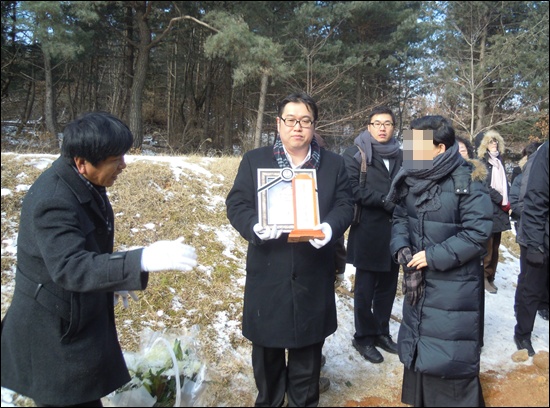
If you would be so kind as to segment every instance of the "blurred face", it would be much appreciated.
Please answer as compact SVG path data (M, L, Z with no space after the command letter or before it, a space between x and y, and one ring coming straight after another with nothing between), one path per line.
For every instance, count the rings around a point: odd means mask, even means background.
M307 154L308 149L313 137L315 130L313 113L309 111L308 105L301 103L289 102L284 108L281 117L277 117L277 127L282 143L289 153L294 154Z
M75 162L79 171L87 180L96 185L106 187L111 187L115 182L118 176L126 167L124 155L118 156L111 156L94 166L88 161L80 157L75 158Z
M459 141L456 142L458 142L459 150L460 155L465 159L469 159L468 154L467 148L465 144Z
M433 140L433 130L420 130L415 129L411 130L405 130L403 133L403 166L407 169L429 169L433 167L433 159L438 155L445 151L445 145L442 144L434 145Z
M368 130L370 134L374 137L374 139L380 143L386 143L392 138L394 130L394 124L392 120L392 116L389 114L377 114L372 117L370 122L368 125Z

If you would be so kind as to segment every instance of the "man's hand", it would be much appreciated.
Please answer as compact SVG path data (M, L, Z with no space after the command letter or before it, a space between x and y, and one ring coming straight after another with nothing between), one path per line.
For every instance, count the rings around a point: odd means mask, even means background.
M332 234L332 230L331 226L327 223L323 223L318 225L313 228L315 230L320 230L324 233L325 237L324 239L311 239L309 240L310 244L316 248L317 249L319 249L326 245L331 240Z
M338 273L340 274L335 274L334 288L336 289L339 287L340 287L344 280L344 273Z
M275 225L271 228L267 226L265 228L261 226L262 225L258 223L254 225L253 230L260 239L264 241L274 239L279 239L282 234L282 230L278 230L277 226Z
M545 254L542 252L538 250L533 250L529 249L526 253L525 259L528 264L534 267L539 268L543 266L545 261Z
M184 237L181 237L176 240L170 241L158 241L143 249L141 263L142 270L148 272L153 272L169 270L191 271L197 264L197 256L194 248L188 245L183 244Z
M131 297L134 301L138 301L139 300L137 295L136 295L134 291L128 291L122 290L124 291L115 291L114 294L114 306L118 305L119 299L122 299L122 303L124 308L128 308L129 303L128 302L128 298Z

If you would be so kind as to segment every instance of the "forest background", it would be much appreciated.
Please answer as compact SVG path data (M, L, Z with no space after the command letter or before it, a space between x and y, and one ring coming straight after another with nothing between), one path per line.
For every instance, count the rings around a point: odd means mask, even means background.
M39 138L57 153L62 126L82 113L94 110L110 111L128 123L135 137L134 153L139 153L144 143L151 144L170 154L239 155L252 148L272 143L275 136L276 103L291 92L304 91L316 98L321 112L316 127L334 151L342 152L365 127L368 111L378 105L389 105L397 114L396 133L398 139L414 117L438 113L451 119L459 134L470 138L491 128L498 130L507 142L507 154L514 160L526 143L548 139L549 65L549 14L547 1L469 1L451 2L413 1L391 2L365 1L1 1L1 112L3 125L10 124L20 150L24 138Z

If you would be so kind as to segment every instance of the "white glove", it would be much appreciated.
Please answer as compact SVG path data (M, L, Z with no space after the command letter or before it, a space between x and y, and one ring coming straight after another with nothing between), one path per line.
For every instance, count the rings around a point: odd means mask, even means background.
M266 241L264 240L278 239L282 234L282 230L278 230L276 225L275 224L272 228L268 227L263 228L260 223L258 223L254 225L253 229L256 234L260 239Z
M183 244L184 237L171 241L158 241L143 249L141 261L141 270L148 272L153 272L169 270L191 271L193 267L197 266L197 256L194 248L188 245Z
M310 239L309 241L312 246L313 246L317 249L319 249L326 245L331 239L332 235L332 231L331 226L327 223L323 223L318 225L313 228L315 230L320 230L324 233L325 237L324 239Z
M340 287L344 280L344 273L338 273L340 274L335 274L334 288L336 289L336 288Z
M118 303L120 298L122 299L123 306L125 309L128 308L128 298L131 297L134 301L138 301L139 300L137 296L134 291L115 291L114 294L114 303L115 307Z

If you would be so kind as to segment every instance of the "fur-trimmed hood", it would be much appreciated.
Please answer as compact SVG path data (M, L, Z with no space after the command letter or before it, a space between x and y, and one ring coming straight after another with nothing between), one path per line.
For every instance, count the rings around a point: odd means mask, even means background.
M471 164L472 170L471 177L472 181L484 182L486 180L488 172L486 167L484 163L477 159L466 159L467 162Z
M479 145L477 152L479 158L483 158L488 151L488 145L490 140L495 139L498 141L498 150L501 157L505 153L505 147L504 140L498 132L494 130L488 130L484 135Z

